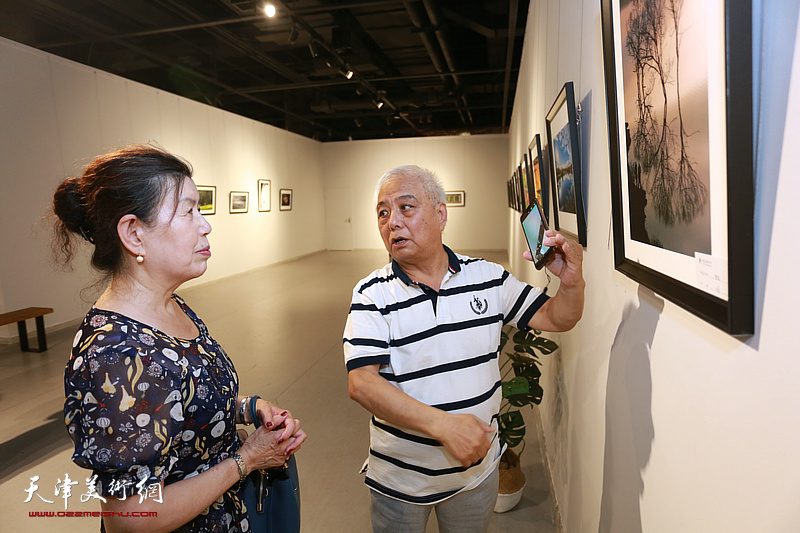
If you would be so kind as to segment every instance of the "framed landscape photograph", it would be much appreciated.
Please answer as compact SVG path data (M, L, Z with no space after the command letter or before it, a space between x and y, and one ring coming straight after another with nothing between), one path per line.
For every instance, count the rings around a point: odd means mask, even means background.
M258 212L269 212L271 209L271 180L258 180L257 186L258 194Z
M445 202L448 207L463 207L465 204L465 191L445 191Z
M752 5L750 0L729 0L725 2L646 2L602 0L602 21L611 171L614 256L616 269L731 335L750 335L754 332L753 199Z
M213 215L216 211L216 186L211 186L197 185L197 189L199 194L199 199L198 204L199 210L202 215Z
M584 203L583 198L581 164L573 82L566 82L545 118L550 156L550 184L552 188L553 206L553 225L556 230L576 238L581 245L586 246L587 242Z
M547 179L547 169L544 163L541 146L540 135L536 134L529 144L527 161L529 162L529 170L528 174L536 198L542 207L544 217L549 221L549 198L548 194L549 190Z
M279 209L282 211L287 211L292 210L292 203L293 189L280 189L280 193L279 196L280 200Z
M230 191L230 198L229 213L247 213L249 205L249 192L237 191Z

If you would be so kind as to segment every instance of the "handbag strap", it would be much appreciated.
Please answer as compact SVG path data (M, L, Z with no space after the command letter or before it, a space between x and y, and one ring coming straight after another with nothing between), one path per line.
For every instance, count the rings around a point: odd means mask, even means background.
M257 395L254 395L250 397L249 408L251 420L254 425L256 429L262 425L260 419L258 418L256 408L257 400L261 399L261 397Z

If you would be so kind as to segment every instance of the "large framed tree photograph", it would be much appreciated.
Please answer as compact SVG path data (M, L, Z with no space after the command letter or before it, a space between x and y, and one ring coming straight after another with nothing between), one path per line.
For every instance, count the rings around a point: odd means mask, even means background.
M615 269L730 334L746 335L753 334L753 226L752 17L751 0L696 2L681 0L601 0L610 156Z

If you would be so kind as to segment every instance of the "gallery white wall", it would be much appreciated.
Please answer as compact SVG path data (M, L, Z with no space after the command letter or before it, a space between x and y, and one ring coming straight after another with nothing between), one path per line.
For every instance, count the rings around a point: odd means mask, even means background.
M508 229L504 207L508 203L505 185L508 164L508 135L483 135L473 136L397 139L325 143L321 146L326 192L336 188L349 190L352 198L352 232L354 249L384 249L378 232L375 205L375 186L379 178L389 169L402 165L416 165L433 170L446 190L460 190L465 192L465 206L448 208L448 220L444 238L445 243L455 250L505 250L508 242Z
M95 293L90 289L97 278L87 266L89 246L85 245L72 273L59 272L50 262L50 225L47 215L56 186L67 176L79 175L94 156L131 143L151 141L189 160L195 168L195 183L217 186L217 214L206 217L214 229L210 237L213 256L205 276L189 283L203 283L324 249L323 178L318 145L315 141L202 104L81 65L0 38L0 180L3 186L0 202L0 312L31 306L52 306L56 312L46 317L48 327L81 318ZM260 178L272 180L272 212L257 211L257 182ZM249 213L228 213L229 191L250 191ZM293 188L293 210L278 210L278 189ZM16 339L16 327L0 327L0 338Z
M800 491L800 425L796 422L800 401L800 354L795 337L799 285L800 233L792 215L800 198L796 141L800 133L800 51L798 47L798 3L754 2L756 154L755 241L756 334L738 341L615 271L611 233L609 162L599 0L534 0L531 5L510 133L509 161L518 161L534 133L546 133L544 117L565 81L575 82L576 98L582 103L581 128L582 164L587 176L588 245L585 252L586 307L583 319L573 331L555 336L562 348L558 354L545 359L542 382L546 393L540 409L548 456L564 532L749 532L756 531L787 532L800 530L800 512L795 500ZM534 284L547 281L520 258L525 246L519 231L517 214L508 212L509 245L514 273Z
M49 210L54 190L65 177L79 175L94 156L131 143L152 141L192 162L196 184L217 186L217 212L207 217L213 229L210 238L213 256L205 275L186 284L204 283L325 249L331 236L325 220L325 193L335 187L348 187L352 192L352 228L354 248L383 248L376 227L372 194L376 179L392 165L415 163L436 169L446 188L466 191L466 207L452 208L446 236L455 249L505 249L508 239L504 184L508 153L506 135L333 143L327 145L175 95L146 86L0 38L0 184L0 313L30 306L49 306L56 311L45 319L49 328L80 319L97 293L96 276L88 266L89 245L83 245L72 272L61 272L51 263ZM249 213L228 213L229 191L249 191ZM271 179L272 211L258 212L257 180ZM278 196L280 188L293 189L293 210L279 211ZM0 326L0 342L16 341L16 326Z

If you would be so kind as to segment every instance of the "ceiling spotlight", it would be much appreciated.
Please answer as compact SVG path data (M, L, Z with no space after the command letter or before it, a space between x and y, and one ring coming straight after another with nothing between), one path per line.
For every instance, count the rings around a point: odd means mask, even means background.
M384 103L382 100L377 100L379 101L374 101L375 106L376 104L377 109L381 109L383 107Z
M295 44L299 36L299 30L297 26L293 26L289 37L289 44Z
M354 122L357 127L361 127L362 124L359 118L357 116L354 120Z
M353 78L354 73L351 68L347 68L343 69L339 69L339 73L347 79L349 80Z
M274 5L270 3L269 3L265 5L264 10L265 14L270 18L274 17L276 13L276 9Z

